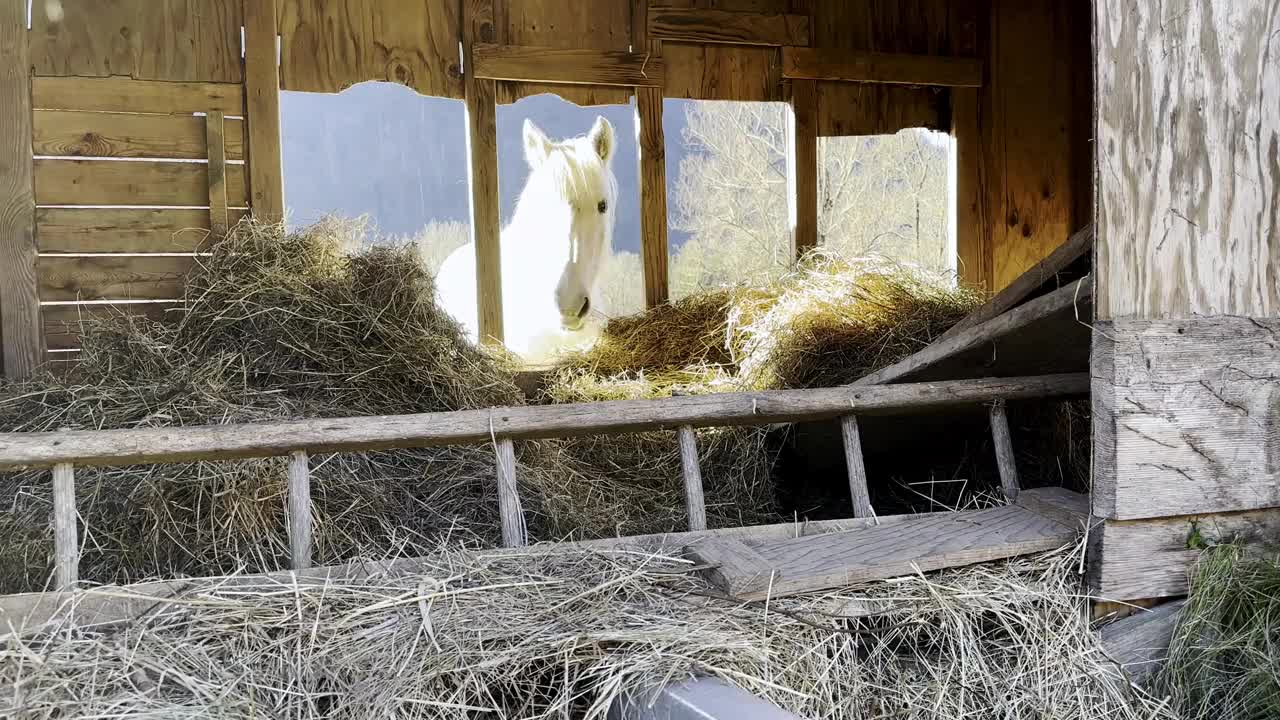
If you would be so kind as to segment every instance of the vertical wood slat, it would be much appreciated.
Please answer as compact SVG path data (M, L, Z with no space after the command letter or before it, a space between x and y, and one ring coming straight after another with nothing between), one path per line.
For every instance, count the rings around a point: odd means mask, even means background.
M998 401L990 408L990 421L998 468L1004 495L1010 501L1016 500L1020 489L1020 485L1007 417L1005 402Z
M465 0L462 26L464 65L464 89L467 118L468 174L470 186L471 236L476 257L475 269L476 277L478 336L482 342L501 343L504 337L501 261L500 250L500 224L496 116L496 81L475 77L472 47L475 42L494 42L496 38L493 0Z
M841 428L849 480L854 516L858 518L875 517L870 501L857 418L853 414L841 417Z
M516 464L513 441L509 438L498 438L495 446L498 489L499 510L501 519L502 542L504 547L521 547L527 544L526 530L518 490L516 474Z
M817 82L810 80L793 80L791 84L791 141L789 150L792 154L788 169L791 174L789 182L793 187L793 216L791 220L794 258L798 259L818 245L818 115Z
M695 430L690 426L681 426L678 430L678 435L686 497L686 503L689 520L689 531L701 531L707 529L704 492L699 463Z
M954 139L955 197L954 202L957 263L959 278L965 285L990 292L994 290L993 269L994 260L986 216L986 194L982 180L982 150L980 112L980 90L976 88L952 88L952 135Z
M72 589L78 581L79 548L73 464L64 463L53 466L53 481L54 526L55 544L55 577L58 590L63 591Z
M210 218L210 234L214 239L224 238L228 231L228 221L226 178L225 117L221 111L212 111L206 114L206 124Z
M277 21L275 0L244 0L246 119L248 130L248 154L250 202L255 217L266 222L283 222L285 209L281 143L280 104L280 74L277 59Z
M669 248L667 214L665 151L665 138L663 126L663 92L661 88L641 87L636 89L641 203L641 245L646 306L653 307L666 303L669 298Z
M26 26L26 3L15 0L0 3L0 346L4 375L12 379L26 379L43 360L44 344L41 328L36 266L35 211L33 169L33 142L29 36Z
M311 484L309 466L309 455L305 450L294 451L290 456L288 467L288 495L287 500L290 553L290 567L294 570L303 570L312 566L313 527L311 501Z

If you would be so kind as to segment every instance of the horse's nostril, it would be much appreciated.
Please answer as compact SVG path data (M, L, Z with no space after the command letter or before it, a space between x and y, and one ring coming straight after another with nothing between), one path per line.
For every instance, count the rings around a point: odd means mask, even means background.
M578 318L583 318L589 313L590 309L590 298L584 298L582 305L578 313Z

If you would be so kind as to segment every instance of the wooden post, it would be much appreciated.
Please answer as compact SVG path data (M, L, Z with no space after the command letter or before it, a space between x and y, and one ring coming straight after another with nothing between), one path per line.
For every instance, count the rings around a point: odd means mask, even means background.
M497 42L492 0L465 0L462 24L464 67L464 85L467 120L468 172L470 188L471 236L476 257L475 265L478 320L478 336L482 342L501 344L504 337L501 260L500 253L500 198L499 194L496 120L496 81L476 77L473 53L474 42Z
M680 448L690 531L707 530L704 493L696 443L696 434L692 426L684 425L677 430Z
M661 87L636 87L636 126L639 163L641 250L646 306L651 308L669 301L669 247L666 186L665 139L663 124L664 96ZM636 52L648 52L652 58L660 58L662 54L662 41L648 37L648 0L632 0L632 40Z
M990 421L999 472L1004 495L1011 502L1017 499L1020 486L1004 400L994 402L990 410Z
M31 77L25 2L6 0L0 4L0 344L4 375L11 379L27 378L43 360L44 342L41 323L36 269L35 216L33 173Z
M210 237L216 240L225 237L228 231L228 221L226 179L225 126L224 112L211 110L206 116L206 124L210 218Z
M992 292L994 258L991 248L991 234L986 217L986 191L983 185L982 127L981 114L982 94L989 91L985 88L954 87L948 90L951 101L953 152L952 166L955 196L952 201L958 277L964 285ZM984 51L980 26L990 22L980 3L956 3L952 12L951 42L953 55L964 57L982 57Z
M78 581L79 548L73 464L63 463L54 466L52 474L53 478L54 527L55 543L55 576L58 589L64 591L72 589Z
M495 446L498 483L499 510L501 518L502 542L504 547L521 547L527 544L526 530L518 491L513 440L509 438L499 438Z
M818 131L817 82L810 80L792 80L791 85L790 112L790 140L788 164L788 183L793 193L789 203L794 258L798 259L818 245Z
M284 203L279 96L280 77L277 59L277 25L275 0L244 0L246 120L248 127L248 159L251 203L254 216L266 222L283 222L285 209Z
M854 514L856 518L875 517L870 500L856 415L846 415L841 418L841 426Z
M312 564L313 524L310 492L311 488L308 452L299 450L291 453L288 468L288 497L287 501L290 550L290 568L296 570L308 569Z

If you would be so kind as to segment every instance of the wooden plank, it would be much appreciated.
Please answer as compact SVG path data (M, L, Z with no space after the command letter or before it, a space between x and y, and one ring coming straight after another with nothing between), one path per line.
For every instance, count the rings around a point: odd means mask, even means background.
M255 217L264 222L283 222L285 210L281 141L280 108L280 73L277 62L277 32L276 1L259 2L245 0L245 100L249 137L249 204ZM240 197L229 190L230 198Z
M854 386L865 386L897 381L941 364L966 352L1034 325L1038 322L1073 310L1082 302L1089 300L1092 292L1090 278L1085 278L1051 293L1026 303L984 323L932 344L900 362L855 381Z
M727 594L736 598L767 598L772 596L770 591L777 576L777 570L758 552L739 539L731 538L710 538L686 547L686 553L697 563L711 566L705 573L709 580Z
M39 324L39 307L35 267L36 253L31 142L32 135L28 37L24 3L9 1L0 5L0 339L0 360L5 378L18 380L28 377L41 362L44 352Z
M41 309L46 345L51 350L70 350L79 348L83 325L91 322L128 316L137 316L157 320L165 318L179 304L172 302L142 303L43 305Z
M670 70L666 75L663 95L669 98L771 102L784 100L778 61L779 50L770 47L680 43L669 41L662 44L662 58Z
M876 386L716 394L645 400L610 401L548 406L528 406L410 415L328 419L222 426L0 434L0 468L51 465L60 462L94 465L279 456L302 448L314 453L487 443L495 435L515 440L612 434L693 426L761 425L833 418L848 414L875 415L934 408L958 407L1005 399L1063 397L1083 394L1089 385L1086 373L1070 375Z
M44 301L130 300L171 299L182 297L183 278L192 268L196 259L192 256L172 256L150 255L133 256L119 255L83 256L48 255L38 258L39 294Z
M1101 0L1095 4L1094 32L1097 46L1097 137L1093 147L1099 172L1097 260L1099 319L1171 319L1198 316L1280 317L1280 160L1280 114L1274 110L1280 89L1280 9L1276 0L1217 3L1177 0L1156 5Z
M226 183L226 162L224 117L221 112L213 111L206 116L207 153L208 157L207 170L208 198L211 234L213 239L220 239L225 237L229 229L228 198Z
M497 439L495 449L498 486L497 491L501 524L502 543L504 547L521 547L527 545L527 532L518 491L517 468L513 440L505 437Z
M944 333L940 339L949 337L987 321L1013 308L1044 287L1078 261L1088 256L1093 247L1093 225L1075 233L1049 255L1029 269L986 302Z
M983 173L982 134L980 116L980 90L971 88L953 88L951 92L952 106L952 120L951 133L954 139L955 198L957 267L960 281L966 286L990 292L993 285L993 259L987 212L986 193L982 183Z
M749 548L755 552L740 564L722 564L711 578L726 592L741 600L760 600L838 588L862 582L984 562L1056 549L1077 539L1077 526L1064 524L1019 505L1008 505L991 509L922 516L896 524L802 538L761 543ZM713 562L711 548L724 546L728 541L716 540L690 546L690 554L700 562ZM771 581L765 586L758 579L766 575Z
M405 85L424 95L453 98L463 98L459 33L460 4L455 0L352 0L336 3L325 0L278 0L282 87L287 90L335 93L364 81L385 81Z
M637 121L639 128L641 227L641 248L645 289L646 307L654 307L667 302L669 298L669 258L668 217L665 154L665 139L663 123L663 94L660 88L638 88L637 93Z
M74 472L73 465L65 463L54 466L52 472L53 504L53 519L55 542L55 575L56 585L59 590L66 591L74 588L79 579L78 572L79 566L78 515L76 505Z
M1186 601L1178 600L1161 604L1150 610L1142 609L1129 616L1099 628L1099 638L1106 654L1122 668L1130 682L1141 685L1156 675L1166 660L1175 629Z
M1126 320L1098 324L1093 334L1094 512L1105 518L1129 519L1280 507L1280 353L1280 319L1210 317L1187 320Z
M1016 462L1016 458L1013 448L1004 402L998 401L990 409L990 423L1000 479L1003 493L1007 500L1013 501L1017 499L1020 489L1020 485Z
M467 117L468 173L470 185L471 238L476 256L476 276L478 336L482 342L500 344L504 339L500 238L500 204L498 169L496 117L496 83L492 80L480 79L475 72L467 72L464 82ZM473 48L481 41L494 38L492 0L464 0L463 33L465 67L474 68Z
M186 253L204 249L209 235L209 212L200 209L80 208L43 207L36 210L36 226L40 253ZM247 213L243 210L228 210L228 223L235 224Z
M34 2L32 16L32 61L37 75L98 77L119 76L166 81L209 81L235 83L242 81L239 32L242 23L241 0L113 0L107 3L94 0L62 0L63 13L54 17L45 12L46 2Z
M665 75L665 66L661 58L650 57L648 53L578 49L561 49L545 47L476 43L473 48L474 65L476 77L481 79L595 85L611 85L633 87L662 87Z
M1102 598L1113 599L1176 597L1188 593L1189 572L1201 551L1192 546L1196 536L1206 543L1234 540L1259 548L1271 546L1280 534L1280 507L1239 513L1208 514L1127 521L1108 520L1090 534L1091 555L1088 567L1092 591Z
M179 115L216 110L230 115L241 116L245 113L245 99L244 88L241 84L213 83L183 83L134 80L123 78L37 77L31 79L33 105L35 109L78 111L171 114Z
M199 117L187 116L37 110L34 114L34 155L172 159L204 159L208 157L205 120ZM226 160L244 160L244 123L239 118L226 119Z
M177 162L39 159L34 161L35 198L38 205L90 205L207 206L209 199L207 166L203 163ZM244 165L227 165L226 172L228 204L243 208L248 201Z
M705 501L697 447L695 430L690 426L681 426L677 431L682 463L682 475L684 480L687 512L689 520L689 529L692 531L707 530L705 507Z
M312 567L313 526L311 500L311 483L308 452L296 451L291 453L287 471L288 475L288 495L287 499L288 521L288 531L290 550L290 567L294 570L302 570Z
M794 215L792 219L792 240L794 256L798 259L818 245L819 190L818 185L818 112L817 83L806 80L791 81L791 96L790 101L792 117L791 129L792 142L790 150L793 155L789 163L790 179L794 186Z
M744 12L699 8L653 7L648 12L648 31L653 38L698 43L723 43L747 45L782 46L786 45L805 46L809 44L809 15L780 13Z
M631 0L593 0L589 12L583 12L580 5L559 0L500 0L494 4L494 37L482 41L503 44L614 51L628 51L635 47L637 52L647 47L646 43L635 39L636 33L643 33L644 27L633 19ZM504 104L537 94L552 93L569 102L582 106L618 104L629 104L633 89L629 87L555 84L526 82L501 82L497 89L497 103Z
M816 48L784 47L782 51L782 73L785 78L829 81L955 87L980 87L983 82L983 62L976 58L918 55L895 53L852 52L844 50Z
M841 416L841 430L854 516L858 518L868 518L876 516L870 501L857 418L854 414Z

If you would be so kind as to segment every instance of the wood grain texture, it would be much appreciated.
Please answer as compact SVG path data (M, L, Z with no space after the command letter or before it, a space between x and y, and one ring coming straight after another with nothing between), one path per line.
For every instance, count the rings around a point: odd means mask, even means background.
M776 48L743 46L693 44L670 41L662 44L662 56L669 70L663 90L665 97L705 100L765 101L772 102L784 100L781 84L781 70L779 52Z
M35 197L38 205L119 205L188 206L207 207L209 202L207 166L202 163L176 162L38 159L34 161ZM226 170L227 203L236 207L244 207L248 201L243 165L227 165Z
M895 53L852 52L847 50L794 47L783 47L782 52L782 72L784 78L844 82L875 83L920 86L957 87L980 87L983 82L983 62L976 58L918 55Z
M1222 316L1187 320L1125 320L1099 324L1094 333L1092 366L1094 406L1094 512L1102 517L1124 519L1280 507L1280 319L1262 320Z
M1273 547L1280 534L1280 508L1238 513L1210 514L1129 521L1108 520L1090 534L1091 556L1088 567L1092 591L1103 598L1116 599L1173 597L1185 595L1188 589L1188 574L1201 551L1187 546L1194 532L1210 542L1233 540L1258 548Z
M39 320L39 305L35 267L36 253L34 218L31 105L28 44L24 4L11 0L0 4L0 345L0 360L5 377L16 380L28 377L44 356Z
M83 208L42 207L36 209L36 223L39 252L44 253L188 253L206 249L210 232L208 211L198 209ZM245 216L245 210L228 210L229 223L234 224Z
M191 116L36 110L34 114L33 131L33 147L35 155L170 159L204 159L208 157L205 119ZM225 119L225 159L235 161L244 160L245 126L241 119ZM210 112L225 113L215 109Z
M241 0L62 0L63 18L50 18L44 11L44 3L35 3L32 14L32 61L36 75L96 77L122 76L152 80L238 83L243 79L240 54Z
M245 101L249 138L249 185L251 192L248 203L255 217L264 222L282 222L285 214L280 117L280 72L277 62L277 33L276 0L245 0ZM239 205L234 199L240 197L231 191L229 185L229 203Z
M1051 398L1082 394L1089 385L1085 374L1040 377L739 393L542 406L528 406L410 415L320 419L275 423L143 429L0 434L0 468L52 465L63 461L83 465L105 465L280 456L302 448L314 453L489 443L494 435L515 440L614 434L640 431L712 426L761 425L833 418L847 414L874 415L979 404L999 399Z
M459 0L341 0L277 0L281 46L282 87L288 90L335 93L364 81L386 81L405 85L424 95L459 99L463 97L459 28L461 6Z
M498 438L495 446L496 474L498 483L497 492L501 525L501 534L503 547L521 547L527 545L527 531L518 490L517 465L513 441L509 438Z
M1095 7L1095 32L1098 49L1096 162L1099 169L1097 266L1100 319L1173 319L1199 315L1280 316L1280 112L1280 0L1213 3L1200 0L1180 0L1156 5L1100 0Z
M1150 610L1140 609L1132 615L1101 627L1098 634L1107 656L1119 664L1130 681L1140 685L1157 673L1167 659L1169 646L1186 600L1177 600L1159 605Z
M682 473L685 488L686 506L690 531L707 530L704 492L698 454L696 434L692 426L682 426L677 431L679 445L681 453Z
M667 302L669 298L669 253L665 139L663 119L663 91L659 88L639 88L637 92L637 120L638 126L641 241L642 268L645 287L646 306L651 308Z
M990 293L993 278L989 210L983 187L981 88L953 88L949 91L951 110L950 130L953 140L953 177L957 266L960 282L967 286ZM949 53L957 56L985 58L986 54L982 30L988 22L988 3L953 3L949 13L950 34Z
M875 517L869 494L861 441L856 415L846 415L841 418L841 431L854 517L859 518L868 518Z
M215 239L225 238L229 228L227 181L227 165L224 116L221 112L212 111L206 117L208 196L211 236Z
M79 558L78 523L75 488L74 469L71 464L58 464L52 470L53 522L55 553L55 580L58 590L65 591L74 588L78 581Z
M1013 446L1004 402L998 401L992 405L990 412L990 422L999 475L1004 496L1011 501L1016 500L1020 490L1020 484L1016 462L1016 456Z
M715 537L702 540L686 548L686 555L699 564L712 566L703 574L725 594L735 598L750 599L760 599L772 597L773 582L777 577L777 570L765 557L740 539Z
M478 335L482 342L501 343L504 337L500 237L501 230L497 146L496 109L496 81L479 78L474 72L467 72L464 81L467 120L468 176L470 184L471 238L476 256L476 278ZM495 32L492 0L464 0L463 33L465 67L474 68L473 48L478 43L492 40Z
M636 52L645 52L646 44L632 39L640 27L635 24L630 0L593 0L590 12L584 12L581 5L560 0L498 0L495 4L494 37L483 42L556 48L565 50L582 49L626 52L634 47ZM505 104L536 94L551 93L580 106L628 104L633 91L628 87L554 84L531 82L501 82L497 89L497 103Z
M809 44L809 15L803 14L749 12L696 8L655 7L650 9L648 15L648 29L651 37L661 40L672 40L696 43L719 43L773 46L805 46Z
M819 195L818 178L818 110L817 83L807 80L794 80L790 84L791 121L789 125L791 143L788 167L789 184L793 185L794 204L792 222L792 241L794 257L798 259L819 245L818 216Z
M662 87L665 76L665 66L661 58L652 58L645 52L637 52L539 47L478 43L473 47L474 71L478 78L494 80L593 85L611 85L631 87Z
M188 83L133 80L126 78L37 77L32 79L33 106L37 109L107 112L165 114L187 114L217 110L229 115L242 116L245 111L244 86L240 84L218 83Z
M100 321L120 320L126 317L141 317L157 320L173 316L169 311L179 306L173 302L110 304L76 304L42 305L41 312L46 344L49 350L71 350L80 348L80 337L85 326Z
M39 297L44 301L137 300L172 299L182 297L183 277L192 269L196 259L192 256L127 255L77 256L55 255L43 255L38 260Z
M311 501L311 482L308 453L304 451L294 451L290 456L287 471L288 491L287 500L288 522L288 532L290 551L290 567L294 570L306 569L312 566L313 525Z
M984 562L1055 549L1076 540L1078 527L1044 516L1018 504L983 510L921 516L895 524L789 540L772 541L748 546L740 541L714 539L690 547L690 554L699 561L711 563L712 549L735 541L753 552L740 563L721 565L711 580L740 600L758 600L838 588L862 582Z

